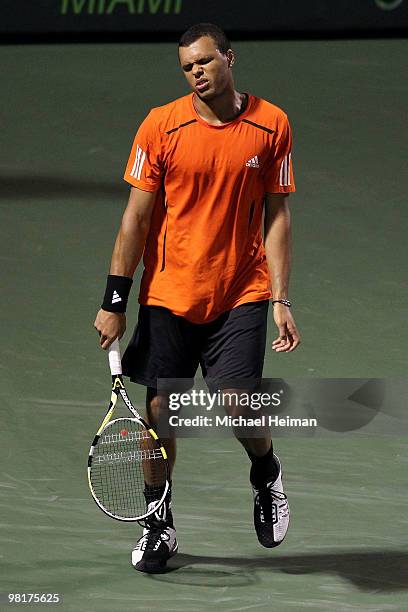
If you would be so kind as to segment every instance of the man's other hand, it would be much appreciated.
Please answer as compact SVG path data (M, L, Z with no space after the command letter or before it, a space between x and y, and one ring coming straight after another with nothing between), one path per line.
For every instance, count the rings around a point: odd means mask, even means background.
M279 332L279 336L272 342L272 348L277 352L293 352L300 343L300 336L289 308L283 304L276 303L274 306L273 314L275 322Z

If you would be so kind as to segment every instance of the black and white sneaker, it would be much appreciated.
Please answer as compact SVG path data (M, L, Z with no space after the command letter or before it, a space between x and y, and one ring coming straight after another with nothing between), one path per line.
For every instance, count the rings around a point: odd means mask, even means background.
M166 563L169 558L177 553L178 547L170 506L165 502L157 511L146 519L146 525L143 530L143 534L136 544L132 551L131 560L133 566L136 570L148 573L159 573L166 570Z
M283 540L288 529L290 513L288 502L282 486L282 473L280 461L276 455L273 455L279 470L278 478L274 481L267 482L262 487L258 488L252 485L254 500L254 524L259 542L265 547L270 548L278 546Z

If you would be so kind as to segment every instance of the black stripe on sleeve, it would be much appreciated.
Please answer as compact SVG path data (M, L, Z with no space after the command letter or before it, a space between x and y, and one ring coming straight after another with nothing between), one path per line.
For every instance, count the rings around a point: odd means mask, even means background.
M242 119L242 121L266 132L270 134L272 134L276 131L269 128L256 123L246 119Z
M179 126L168 131L166 131L166 134L170 134L177 131L181 128L189 125L198 121L195 119L193 119L180 125Z

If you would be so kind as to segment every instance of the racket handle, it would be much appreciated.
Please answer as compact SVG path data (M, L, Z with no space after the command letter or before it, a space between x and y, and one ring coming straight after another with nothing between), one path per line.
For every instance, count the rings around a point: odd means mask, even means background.
M121 358L119 340L115 339L108 349L109 364L112 376L119 375L123 374L122 373Z

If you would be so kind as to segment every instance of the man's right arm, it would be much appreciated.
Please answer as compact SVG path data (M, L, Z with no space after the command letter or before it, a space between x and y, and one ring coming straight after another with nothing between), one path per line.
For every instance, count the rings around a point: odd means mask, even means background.
M149 192L132 187L128 203L122 219L121 226L116 239L111 261L110 274L132 278L143 253L150 226L152 212L158 192ZM124 313L109 312L100 308L97 314L94 325L100 336L100 344L103 349L107 349L116 338L122 338L126 328L126 317Z

